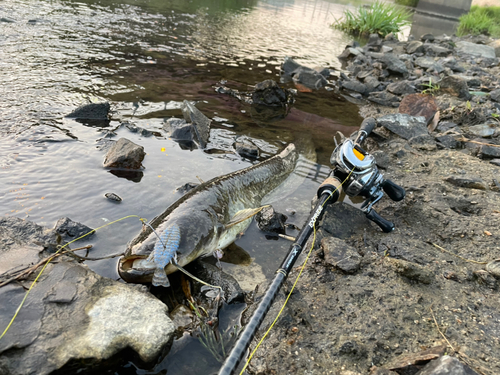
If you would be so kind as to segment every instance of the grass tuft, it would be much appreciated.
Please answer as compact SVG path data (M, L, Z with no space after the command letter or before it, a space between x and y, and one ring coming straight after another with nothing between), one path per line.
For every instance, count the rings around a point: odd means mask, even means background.
M400 8L393 4L385 3L377 0L368 8L362 6L358 7L355 14L349 10L345 10L343 16L340 20L336 20L332 27L354 35L367 36L371 34L377 33L383 37L391 33L398 34L402 28L410 24L411 13L404 9Z
M486 7L472 6L470 12L460 17L460 21L457 30L457 35L462 36L471 34L476 35L483 34L491 36L495 38L500 38L500 6Z

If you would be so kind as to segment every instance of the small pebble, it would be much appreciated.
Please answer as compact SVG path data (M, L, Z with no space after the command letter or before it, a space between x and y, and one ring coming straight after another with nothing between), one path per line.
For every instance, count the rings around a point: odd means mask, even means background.
M105 196L108 199L112 201L119 202L123 201L122 200L122 198L117 195L113 193L106 193Z

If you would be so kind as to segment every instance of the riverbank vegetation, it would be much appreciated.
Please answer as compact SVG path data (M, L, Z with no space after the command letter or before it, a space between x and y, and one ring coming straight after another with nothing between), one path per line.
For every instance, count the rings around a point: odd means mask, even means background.
M495 38L500 38L500 6L482 7L476 5L471 7L470 12L460 17L460 22L457 31L457 36L463 36L469 34L477 35L482 34L490 35Z
M376 33L383 37L390 33L396 33L400 32L402 28L410 24L411 13L404 9L393 4L376 1L369 7L361 6L354 12L349 10L345 10L341 19L335 21L332 27L354 35L365 36Z

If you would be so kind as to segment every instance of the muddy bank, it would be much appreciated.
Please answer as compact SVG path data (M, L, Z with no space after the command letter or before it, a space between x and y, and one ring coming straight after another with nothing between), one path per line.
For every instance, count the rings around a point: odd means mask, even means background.
M435 374L422 368L431 360L440 357L442 361L449 361L445 353L458 359L456 365L470 367L462 373L500 374L500 302L498 295L497 263L488 263L500 258L500 248L498 244L500 211L498 172L499 129L496 90L500 88L498 58L470 54L458 48L461 39L428 37L424 40L401 43L393 40L376 42L377 47L395 57L385 60L402 68L399 72L380 61L384 58L359 47L347 61L345 74L340 79L341 92L359 100L361 115L377 117L378 125L366 143L366 149L375 156L383 175L406 188L407 196L402 202L392 202L386 197L374 206L382 216L394 222L397 229L386 235L354 207L341 202L330 206L321 223L314 249L298 283L281 316L253 357L249 367L250 374L306 373L311 374ZM405 136L397 130L390 131L385 120L402 110L399 103L408 95L422 92L431 87L431 113L424 114L429 134L425 136ZM297 266L289 278L289 286L281 291L251 347L255 347L277 315L299 271ZM358 84L371 74L381 85L372 92L390 94L391 100L382 105L369 100L370 93ZM459 73L466 94L439 83ZM387 92L387 86L404 81L411 89L403 93ZM415 60L427 58L431 64L426 68L416 65ZM466 39L484 46L492 41L485 38ZM430 78L433 86L423 87L416 84ZM409 43L422 48L408 54ZM432 354L416 355L428 349ZM439 69L448 62L454 66Z

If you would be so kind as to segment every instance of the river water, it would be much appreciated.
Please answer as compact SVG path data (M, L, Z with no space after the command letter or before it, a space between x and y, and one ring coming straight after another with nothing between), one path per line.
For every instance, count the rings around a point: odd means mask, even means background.
M302 185L275 204L275 208L289 216L289 221L301 227L310 209L310 201L328 171L329 156L334 147L333 136L337 130L347 134L361 123L357 107L344 98L324 89L314 93L299 93L291 114L283 120L266 123L254 119L248 106L213 90L221 80L229 87L245 91L267 78L279 81L279 67L287 55L308 67L327 67L337 72L341 67L337 58L351 38L329 27L342 14L347 2L322 0L174 0L126 1L8 0L0 4L0 215L26 218L50 228L63 216L96 229L130 214L152 219L181 196L176 189L185 183L209 179L256 163L233 154L232 144L238 136L247 136L261 148L261 160L279 151L287 143L309 137L315 143L319 163L311 163L302 173L306 178ZM226 270L238 276L247 290L274 273L289 248L287 240L270 240L254 225L235 243L252 257L251 266L223 263ZM209 144L206 150L184 150L162 129L167 117L182 117L178 106L186 99L195 102L198 109L213 120ZM116 175L102 167L107 141L125 137L144 147L147 154L142 173L133 177ZM126 244L142 229L138 218L129 218L98 230L94 236L80 241L80 245L93 244L89 256L99 257L122 252ZM64 117L83 103L111 102L113 119L107 128L80 123ZM147 373L205 373L199 366L217 367L202 361L189 370L179 364L186 352L179 349L176 357L169 356L161 368ZM87 262L89 267L101 275L119 280L115 259ZM121 125L124 121L154 132L154 136L144 136ZM115 193L123 199L120 204L107 200L104 193ZM120 373L142 373L131 366Z

